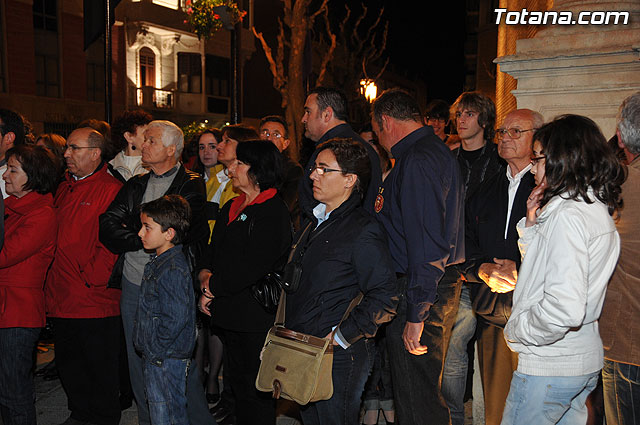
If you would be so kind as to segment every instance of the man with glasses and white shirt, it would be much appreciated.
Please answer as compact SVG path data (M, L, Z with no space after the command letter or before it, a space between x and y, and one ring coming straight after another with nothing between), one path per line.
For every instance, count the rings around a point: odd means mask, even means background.
M520 253L517 245L518 239L516 224L526 213L527 199L535 185L533 176L530 172L532 159L532 140L534 132L544 124L541 114L527 109L519 109L508 114L497 131L498 155L507 163L501 162L498 172L485 180L473 196L467 199L465 238L466 253L465 276L471 290L471 299L477 322L478 357L484 393L485 419L487 425L500 424L513 373L517 367L517 355L508 348L504 340L503 329L511 313L512 297L521 260Z

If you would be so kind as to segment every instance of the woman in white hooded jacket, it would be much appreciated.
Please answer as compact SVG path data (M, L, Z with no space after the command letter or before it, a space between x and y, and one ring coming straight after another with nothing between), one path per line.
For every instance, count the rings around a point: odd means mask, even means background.
M534 135L532 169L537 185L529 196L527 216L518 223L519 245L523 259L514 293L512 313L504 332L509 347L518 354L518 368L514 373L501 424L585 424L587 419L586 398L595 387L603 364L603 349L597 322L602 308L607 284L618 258L620 242L612 216L621 205L620 195L624 172L597 125L590 118L574 115L565 115L540 128Z

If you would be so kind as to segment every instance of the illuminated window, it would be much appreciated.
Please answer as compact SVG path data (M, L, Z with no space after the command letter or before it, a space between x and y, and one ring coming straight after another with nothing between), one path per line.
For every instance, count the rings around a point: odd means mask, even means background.
M179 4L179 0L152 0L152 3L162 6L174 9L178 9Z
M178 85L179 91L187 93L201 93L201 83L202 79L201 66L201 56L197 53L178 53Z
M148 86L155 87L155 54L149 47L145 47L140 50L139 56L140 62L140 86L143 87Z

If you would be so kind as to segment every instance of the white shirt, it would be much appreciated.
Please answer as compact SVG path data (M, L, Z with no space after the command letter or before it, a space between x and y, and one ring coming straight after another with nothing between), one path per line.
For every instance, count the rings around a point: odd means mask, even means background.
M220 185L217 190L213 196L211 200L211 202L220 203L221 196L227 184L230 180L230 178L224 173L225 169L223 168L222 170L217 173L216 172L216 177L220 183Z
M522 177L532 168L532 164L530 164L514 176L511 176L510 166L511 165L507 166L506 173L509 183L508 192L508 208L507 212L505 230L504 237L506 240L509 226L510 217L515 196L519 187Z

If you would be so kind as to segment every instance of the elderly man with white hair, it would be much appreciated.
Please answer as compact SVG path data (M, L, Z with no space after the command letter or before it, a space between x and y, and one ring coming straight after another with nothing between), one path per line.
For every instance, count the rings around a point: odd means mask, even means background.
M138 411L139 425L150 424L149 408L145 396L141 357L135 352L132 341L133 324L145 265L149 262L151 255L144 251L141 241L137 234L141 226L138 208L140 204L154 200L168 194L179 194L189 202L192 212L190 231L183 245L186 256L194 265L206 246L209 236L209 228L204 212L206 197L205 183L199 175L188 170L178 162L184 146L184 137L179 127L168 121L151 121L144 133L145 139L142 145L142 161L151 168L148 174L136 176L127 181L107 210L100 218L100 240L110 250L119 256L109 282L111 286L123 288L120 306L126 341L130 376ZM209 413L204 391L200 382L197 368L191 366L187 383L188 416L191 424L215 424L213 417Z

